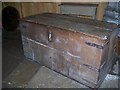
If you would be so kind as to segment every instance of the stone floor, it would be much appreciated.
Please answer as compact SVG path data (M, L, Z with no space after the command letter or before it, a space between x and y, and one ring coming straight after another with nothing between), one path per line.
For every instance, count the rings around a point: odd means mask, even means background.
M2 69L3 67L2 72L3 78L2 83L2 87L5 88L23 88L21 87L30 88L86 88L90 89L84 85L83 85L68 78L49 69L34 62L30 60L25 58L23 54L22 48L22 44L20 36L20 34L21 33L17 32L17 35L15 31L15 33L9 33L9 35L5 35L7 36L3 38L3 52ZM100 87L101 88L118 88L118 77L119 76L115 75L108 74L104 81Z

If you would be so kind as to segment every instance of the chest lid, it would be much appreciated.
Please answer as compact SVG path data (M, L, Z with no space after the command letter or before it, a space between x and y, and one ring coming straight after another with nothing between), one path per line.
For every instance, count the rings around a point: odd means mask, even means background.
M75 32L82 33L86 35L90 36L104 40L107 40L115 29L117 28L117 25L115 24L104 22L96 20L86 19L81 18L72 16L59 14L51 13L42 13L44 14L39 14L31 16L26 17L19 20L35 23L40 24L41 24L45 25L59 28L69 30Z

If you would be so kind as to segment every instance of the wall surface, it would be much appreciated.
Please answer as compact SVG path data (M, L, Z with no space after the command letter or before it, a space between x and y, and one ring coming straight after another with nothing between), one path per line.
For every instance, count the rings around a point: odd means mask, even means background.
M4 4L3 2L3 7L9 6L13 6L14 7L19 11L20 15L20 17L24 17L32 15L41 13L45 12L49 12L58 13L59 12L59 8L58 4L60 3L54 2L46 3L48 2L44 3L46 2L43 3L39 2L5 2Z
M53 2L49 3L38 3L34 2L36 3L21 3L22 11L23 17L27 16L41 13L46 12L51 12L58 13L59 12L59 8L58 3L51 3Z
M45 12L49 12L58 13L60 12L60 10L59 6L60 2L4 2L3 5L3 7L10 6L12 6L16 8L19 12L21 17L29 16L32 15L41 13ZM96 14L96 19L98 20L102 20L103 18L105 9L107 5L107 2L87 2L83 3L81 2L79 3L86 4L98 4L98 6Z

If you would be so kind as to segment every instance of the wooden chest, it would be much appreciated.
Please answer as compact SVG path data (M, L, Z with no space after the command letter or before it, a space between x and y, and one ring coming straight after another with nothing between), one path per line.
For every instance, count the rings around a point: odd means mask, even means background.
M49 13L42 13L44 14L35 15L23 18L20 21L20 27L22 35L22 40L23 44L24 54L26 57L38 62L47 67L68 77L86 85L90 87L95 88L99 87L102 82L110 69L111 65L112 65L112 61L114 58L114 53L115 53L117 30L115 30L116 26L115 24L107 23L94 20L84 19L65 15Z

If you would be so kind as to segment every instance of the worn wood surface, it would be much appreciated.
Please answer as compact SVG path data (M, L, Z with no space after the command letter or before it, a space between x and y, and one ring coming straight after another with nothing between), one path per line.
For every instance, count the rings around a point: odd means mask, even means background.
M93 66L98 69L99 69L104 62L107 58L107 55L109 47L109 36L112 32L110 28L112 26L113 26L112 28L114 29L116 25L107 23L102 24L102 22L97 22L104 26L100 26L100 28L96 27L96 23L94 27L93 24L98 21L93 21L85 19L80 19L81 23L80 21L79 24L77 18L71 19L73 17L59 17L63 15L57 15L52 14L54 16L56 16L56 20L60 22L57 22L53 21L54 19L54 17L50 16L51 14L43 14L44 16L46 15L45 19L42 20L43 16L41 15L32 16L27 18L21 19L24 21L29 21L27 22L23 22L21 27L23 27L22 31L25 32L22 34L34 40L35 40L51 47L59 50L64 51L80 59L79 61L85 64ZM103 49L102 49L98 47L97 48L93 47L90 46L89 43L91 44L91 42L93 42L98 45L105 48ZM51 35L51 41L49 41L48 36ZM70 24L69 27L65 25L68 23ZM77 27L73 27L76 26L73 24L78 24L78 26ZM108 25L112 25L111 26L107 28ZM87 22L87 24L82 24L84 23ZM32 23L27 23L29 22L34 22ZM69 33L67 30L68 27ZM87 52L90 51L91 51L91 53ZM65 18L64 19L64 20L61 19ZM70 29L71 27L72 29L72 30ZM52 26L54 27L49 27ZM50 18L51 20L49 20ZM83 21L83 23L81 22ZM90 22L90 26L89 24ZM60 28L61 26L61 30ZM106 40L105 38L106 36ZM52 19L53 17L53 20ZM72 21L73 20L75 21ZM35 24L36 23L38 24ZM38 25L39 24L41 25ZM73 26L70 26L71 25ZM96 38L97 37L99 38Z
M21 17L23 17L33 15L40 13L47 12L60 13L60 11L59 4L62 2L4 2L3 5L3 7L10 6L12 6L16 8L19 12ZM96 14L96 18L97 20L101 20L102 21L103 20L104 12L106 8L108 3L107 3L108 0L105 1L107 2L81 2L79 0L79 4L93 4L91 5L96 4L98 5ZM82 16L84 18L90 18L92 17ZM75 4L78 4L78 2L75 3L74 1ZM72 3L74 2L70 2Z
M45 12L49 12L58 13L59 11L59 5L58 7L59 2L4 2L3 4L3 8L9 6L15 7L18 11L20 15L21 18L24 17L32 15L39 14Z
M48 67L58 72L78 81L78 82L82 82L86 85L92 87L99 87L102 82L107 74L111 66L114 55L114 51L116 40L116 36L117 32L118 31L114 30L116 26L115 24L106 23L104 22L100 22L93 20L82 19L74 17L55 14L50 14L46 13L46 14L32 16L24 18L20 20L20 26L22 34L24 52L26 57L30 58L42 64L43 65ZM102 25L101 26L96 24L96 22L97 22ZM111 29L109 28L112 27Z
M100 2L98 6L96 15L96 19L102 21L105 13L105 10L108 4L108 2Z

